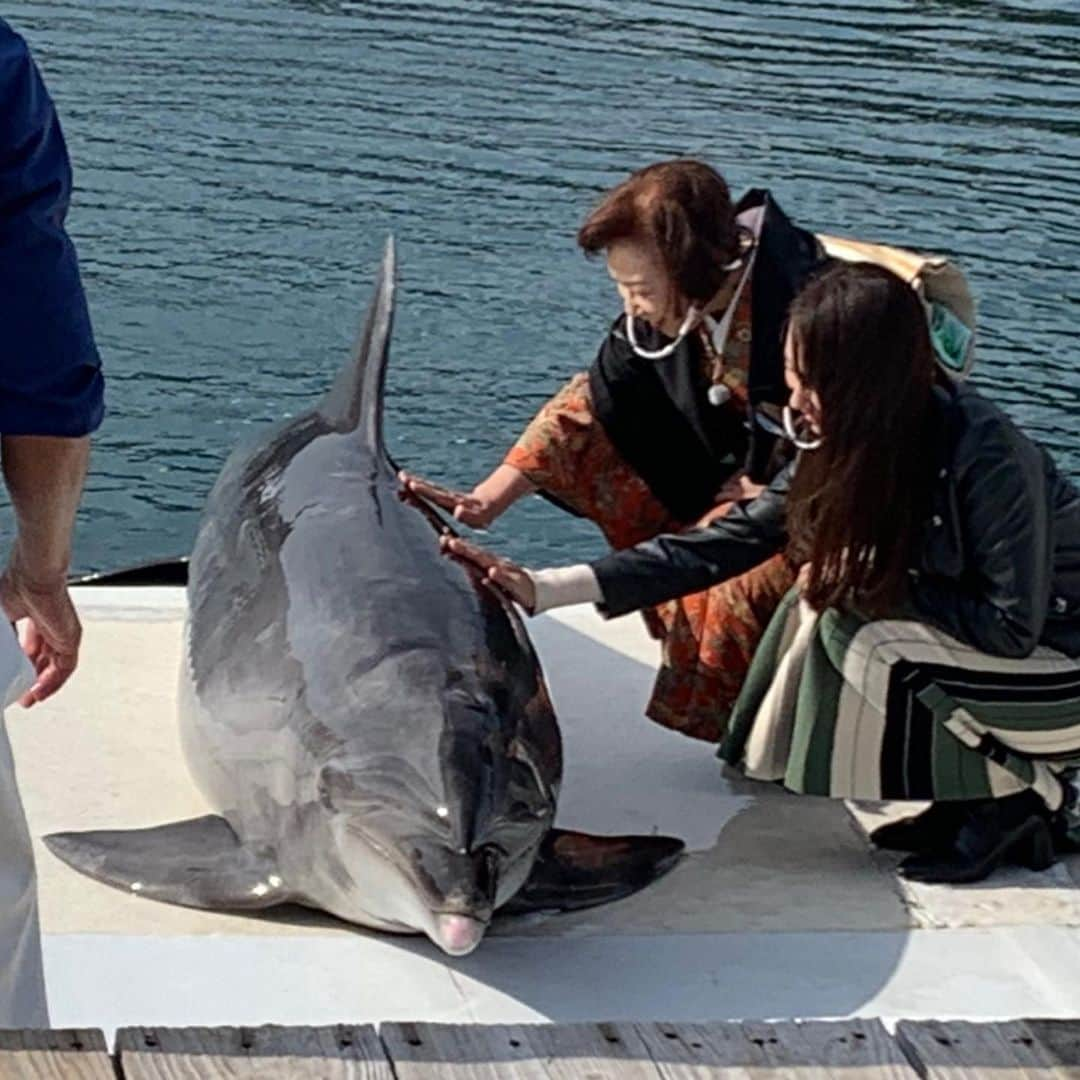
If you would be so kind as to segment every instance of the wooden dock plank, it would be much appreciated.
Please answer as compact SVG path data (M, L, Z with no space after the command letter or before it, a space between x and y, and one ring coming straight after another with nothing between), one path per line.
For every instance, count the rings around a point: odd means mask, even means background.
M831 1022L603 1023L563 1025L385 1024L380 1038L371 1026L216 1028L126 1028L118 1032L115 1067L100 1030L0 1031L0 1080L202 1080L315 1080L607 1080L823 1080L838 1076L852 1080L987 1080L1080 1080L1080 1020L1033 1020L992 1023L900 1021L894 1041L876 1019Z
M631 1025L598 1024L550 1025L467 1025L387 1023L379 1031L398 1080L581 1080L659 1080L647 1049Z
M4 1080L116 1080L103 1032L97 1029L87 1030L68 1029L30 1030L0 1029L0 1077Z
M1069 1076L1080 1076L1080 1020L1031 1019L1023 1021L1029 1032L1050 1059L1054 1061L1056 1067L1070 1069Z
M915 1080L916 1075L879 1020L851 1020L834 1022L770 1023L759 1022L691 1024L634 1024L664 1080L693 1080L697 1078L729 1078L798 1076L800 1080L820 1080L841 1074L848 1080Z
M983 1080L991 1074L995 1080L1076 1080L1079 1074L1076 1065L1061 1064L1061 1056L1046 1047L1026 1020L997 1023L949 1022L930 1021L922 1022L901 1021L897 1026L896 1041L908 1055L920 1076L928 1080ZM1049 1041L1059 1043L1062 1053L1068 1053L1068 1037L1044 1027Z
M125 1080L233 1080L253 1077L269 1080L393 1080L393 1073L373 1026L289 1027L267 1025L253 1028L122 1028L117 1033L116 1052Z

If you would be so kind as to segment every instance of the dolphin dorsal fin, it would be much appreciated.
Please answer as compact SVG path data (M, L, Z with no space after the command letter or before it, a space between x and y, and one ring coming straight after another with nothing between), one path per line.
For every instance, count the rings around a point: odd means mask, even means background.
M344 432L357 432L366 448L380 460L386 457L383 435L383 394L393 316L396 269L395 243L392 234L387 240L376 286L365 321L349 360L320 404L319 411L336 430Z

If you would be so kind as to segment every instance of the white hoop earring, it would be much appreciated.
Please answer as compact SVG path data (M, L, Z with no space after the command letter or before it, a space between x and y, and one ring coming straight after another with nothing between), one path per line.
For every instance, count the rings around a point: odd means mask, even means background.
M808 451L816 450L823 444L823 438L819 436L815 439L804 439L800 437L795 425L795 414L790 405L784 405L782 414L784 430L787 437L798 449Z

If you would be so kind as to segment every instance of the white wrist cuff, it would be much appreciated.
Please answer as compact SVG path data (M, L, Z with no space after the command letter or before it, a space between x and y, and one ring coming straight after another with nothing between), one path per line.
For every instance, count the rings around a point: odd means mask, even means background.
M534 585L536 599L533 613L537 614L552 608L579 603L598 603L603 599L597 577L589 564L579 564L574 566L527 571Z

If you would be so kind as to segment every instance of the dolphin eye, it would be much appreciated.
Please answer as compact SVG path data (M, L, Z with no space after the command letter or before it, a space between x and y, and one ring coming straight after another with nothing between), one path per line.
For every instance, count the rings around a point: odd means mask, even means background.
M319 771L316 788L316 796L320 804L326 809L335 811L349 809L355 811L371 800L359 784L353 771L332 763L323 766Z
M476 885L482 893L494 895L498 880L500 859L505 858L506 853L502 848L489 842L480 850L481 857L477 864L476 873Z
M512 803L507 815L510 820L516 823L530 823L547 819L549 812L546 805L538 806L521 801Z
M504 827L511 829L533 827L537 821L547 821L552 809L550 800L545 790L537 786L535 775L526 766L518 765L512 770L508 785Z

